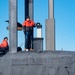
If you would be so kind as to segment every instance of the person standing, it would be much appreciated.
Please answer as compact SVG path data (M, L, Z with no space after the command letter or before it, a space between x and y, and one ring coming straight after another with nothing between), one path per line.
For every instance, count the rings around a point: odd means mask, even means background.
M23 21L22 27L23 25L23 29L25 36L25 52L27 48L29 50L31 50L29 51L33 50L33 28L35 25L34 21L31 20L29 16L28 16L24 22Z

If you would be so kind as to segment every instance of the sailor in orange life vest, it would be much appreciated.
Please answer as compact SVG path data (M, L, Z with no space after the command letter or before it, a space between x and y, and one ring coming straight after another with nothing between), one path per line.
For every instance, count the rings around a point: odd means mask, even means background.
M8 37L5 37L0 45L0 53L1 51L4 55L7 51L8 53L9 48L8 43Z
M32 49L33 51L33 27L35 27L35 25L34 21L30 20L30 17L28 17L27 16L26 21L23 22L22 27L23 25L23 29L25 36L25 52L27 49L31 51Z

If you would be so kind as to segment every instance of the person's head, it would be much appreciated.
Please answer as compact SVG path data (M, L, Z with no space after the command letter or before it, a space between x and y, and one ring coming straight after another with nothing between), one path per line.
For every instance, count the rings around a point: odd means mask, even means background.
M28 22L30 19L30 17L28 15L26 19Z
M8 37L4 37L4 40L8 41Z

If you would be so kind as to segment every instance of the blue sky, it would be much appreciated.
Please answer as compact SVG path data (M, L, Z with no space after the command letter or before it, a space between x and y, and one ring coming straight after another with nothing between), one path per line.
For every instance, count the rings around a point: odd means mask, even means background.
M64 51L75 51L75 7L74 9L75 5L75 0L54 0L54 11L55 27L55 32L56 46L56 50L61 50L62 47ZM34 20L35 22L39 22L41 23L43 27L42 28L42 36L44 39L44 50L45 48L45 21L48 17L48 0L34 0ZM9 32L6 28L8 25L9 24L4 21L9 19L9 11L8 13L9 9L9 5L8 1L10 0L0 0L0 44L1 42L5 36L8 36L9 38ZM24 0L18 0L18 22L23 23L24 19ZM23 43L24 43L24 37L23 31L18 31L18 46L22 45L20 44ZM36 27L34 30L34 35L35 33L34 37L36 37ZM24 44L23 44L22 48L24 49Z

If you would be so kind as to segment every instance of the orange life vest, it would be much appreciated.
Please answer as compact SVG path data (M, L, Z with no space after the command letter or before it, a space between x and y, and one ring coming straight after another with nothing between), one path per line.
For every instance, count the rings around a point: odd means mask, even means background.
M22 25L26 27L33 27L34 25L34 21L30 20L29 21L27 20L25 21L24 21Z
M5 40L4 39L0 45L0 48L6 48L8 46L8 42Z

